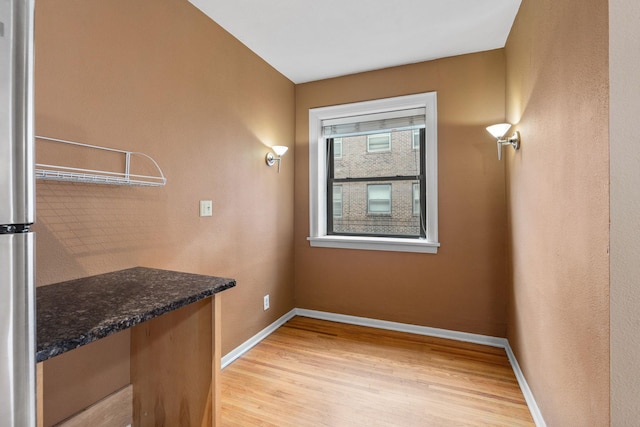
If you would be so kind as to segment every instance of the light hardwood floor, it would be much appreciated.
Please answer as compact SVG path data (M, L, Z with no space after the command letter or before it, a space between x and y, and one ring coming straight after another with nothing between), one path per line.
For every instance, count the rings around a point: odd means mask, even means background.
M295 317L222 371L222 425L226 427L239 426L334 426L338 427L375 426L530 426L534 424L505 353L503 349L430 337L343 324L301 317Z

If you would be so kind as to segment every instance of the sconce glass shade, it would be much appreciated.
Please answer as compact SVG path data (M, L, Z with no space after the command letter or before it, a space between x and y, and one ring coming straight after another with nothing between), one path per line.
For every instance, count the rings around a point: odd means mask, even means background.
M278 165L278 173L280 172L281 160L281 156L285 154L289 147L285 146L276 145L271 147L273 152L268 152L265 158L266 164L269 166L273 166L277 161ZM273 153L275 153L275 157Z
M485 129L496 138L500 139L504 136L511 126L511 124L507 123L499 123L501 124L497 124L490 126L489 126Z
M510 129L512 125L508 123L500 123L487 127L486 130L494 136L497 140L497 144L498 160L502 160L502 149L503 145L510 145L517 151L520 147L520 135L518 131L515 131L511 137L505 138L506 132Z
M289 147L285 146L276 145L271 147L274 153L279 157L280 157L285 154Z

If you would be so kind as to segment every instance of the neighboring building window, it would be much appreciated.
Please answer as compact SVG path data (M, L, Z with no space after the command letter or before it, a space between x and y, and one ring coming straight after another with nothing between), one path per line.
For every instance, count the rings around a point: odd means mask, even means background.
M332 200L333 204L332 208L333 216L334 218L338 218L342 217L343 211L342 185L333 185L333 193Z
M391 150L391 133L380 133L382 134L367 135L367 152L383 152Z
M367 187L367 197L368 213L373 214L391 214L391 184L369 184Z
M414 183L412 187L413 199L413 215L420 215L421 211L420 185L419 183Z
M437 253L438 241L437 218L437 116L435 92L313 109L309 110L310 233L310 246L360 249ZM377 152L387 153L381 156L369 154Z
M334 157L337 158L342 158L342 138L334 138Z
M420 133L418 129L412 131L412 148L415 149L419 149L420 147Z

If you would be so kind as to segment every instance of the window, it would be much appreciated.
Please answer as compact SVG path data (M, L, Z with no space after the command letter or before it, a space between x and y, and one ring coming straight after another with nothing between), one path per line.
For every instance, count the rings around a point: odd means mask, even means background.
M383 152L391 150L391 133L382 133L380 134L367 135L367 152Z
M334 218L338 218L342 217L343 210L342 193L342 185L333 185L332 205L333 203L332 209Z
M424 225L426 222L425 211L418 209L418 215L413 215L413 182L425 180L425 169L420 152L411 148L412 129L395 129L382 133L385 139L398 142L390 156L372 156L367 148L370 142L379 132L364 135L356 134L341 137L342 148L349 151L349 157L336 162L335 157L328 155L327 170L327 191L326 195L327 211L327 235L338 236L351 236L417 238L425 237L426 233ZM335 138L325 138L328 152L335 151ZM339 197L340 217L336 216L335 202ZM423 132L418 133L423 139ZM340 191L339 196L334 193Z
M342 158L342 138L334 138L334 157L337 158Z
M414 129L412 133L412 148L415 149L419 149L420 147L420 133L418 129Z
M367 198L368 214L391 214L391 184L371 184L367 186Z
M439 246L437 235L437 133L436 94L432 92L414 95L319 108L309 110L310 150L309 163L310 193L310 245L316 247L332 247L356 249L436 253ZM347 157L337 157L338 153L349 153ZM377 152L387 153L382 156L370 155Z
M420 184L418 183L414 183L412 187L413 199L413 206L412 211L413 215L419 215L421 212L421 207L420 188Z

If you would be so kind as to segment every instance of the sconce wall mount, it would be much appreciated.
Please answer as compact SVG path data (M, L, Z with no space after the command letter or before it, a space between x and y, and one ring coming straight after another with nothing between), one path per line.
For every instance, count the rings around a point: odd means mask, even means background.
M288 146L274 146L270 148L274 151L272 152L268 152L265 158L265 162L269 167L273 166L277 162L278 164L278 174L280 171L281 157L285 154L288 149Z
M511 124L507 123L503 123L486 127L487 131L497 138L497 142L498 160L502 160L502 147L505 145L511 145L516 152L520 147L520 134L517 130L509 137L505 138L504 136L511 126Z

